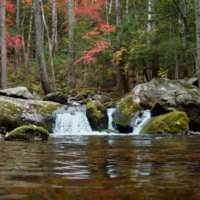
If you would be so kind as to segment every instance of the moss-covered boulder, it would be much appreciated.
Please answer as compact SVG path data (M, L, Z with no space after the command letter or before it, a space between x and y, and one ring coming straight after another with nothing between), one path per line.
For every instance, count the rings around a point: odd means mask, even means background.
M22 126L20 127L19 127L10 132L5 138L5 140L47 140L49 135L49 132L45 129L43 127L29 126Z
M86 115L90 124L91 127L93 131L100 131L104 130L108 128L108 117L106 108L98 101L96 99L95 101L91 101L86 104Z
M6 132L9 132L13 130L18 127L25 125L32 125L41 126L45 128L49 131L50 131L51 133L53 124L54 116L52 116L53 111L62 106L62 104L46 101L30 100L26 100L22 99L3 96L0 96L0 133L2 134L6 134Z
M67 101L67 96L65 95L61 92L57 92L53 93L50 93L46 95L43 99L43 101L51 101L56 102L62 104L67 103L68 99Z
M113 114L113 120L114 124L116 124L117 129L122 133L128 133L132 132L133 128L133 124L132 126L131 121L133 117L136 112L142 110L142 108L139 104L135 104L131 97L128 97L121 102L119 107L117 108Z
M142 133L154 134L159 133L177 133L186 132L190 129L189 128L188 118L185 112L177 111L179 112L173 112L162 115L156 116L157 117L152 117L146 126L144 126L141 132Z
M106 102L108 103L104 103L103 106L107 108L113 108L117 105L116 104L115 102Z

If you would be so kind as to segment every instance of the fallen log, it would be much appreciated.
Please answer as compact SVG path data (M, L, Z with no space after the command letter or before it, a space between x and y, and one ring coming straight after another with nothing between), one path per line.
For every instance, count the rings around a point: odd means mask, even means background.
M189 130L188 135L200 135L200 132L196 132L190 131Z

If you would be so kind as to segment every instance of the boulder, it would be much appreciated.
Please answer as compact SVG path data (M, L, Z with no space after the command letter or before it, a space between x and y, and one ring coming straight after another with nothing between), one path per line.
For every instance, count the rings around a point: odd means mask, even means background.
M43 127L29 126L22 126L15 129L6 135L5 140L36 140L47 140L49 135L49 132L45 129Z
M150 82L137 85L132 91L131 94L126 95L126 97L132 97L134 102L137 103L139 103L141 107L142 107L145 109L151 109L158 100L165 94L170 91L174 90L178 90L183 88L186 89L195 89L196 87L189 82L184 80L170 80L166 78L155 78L150 81Z
M67 97L61 92L56 92L54 93L50 93L46 95L43 99L43 101L51 101L56 102L62 104L67 103Z
M157 103L156 103L151 111L151 115L154 116L167 113L174 111L184 111L187 115L189 120L190 130L200 131L200 90L196 87L191 89L184 88L171 91L168 92L161 97Z
M15 88L11 88L0 90L0 95L2 95L12 97L18 98L29 99L34 99L32 94L30 93L26 87L13 87Z
M52 131L53 125L54 116L52 116L53 111L62 106L62 105L57 103L34 100L15 99L15 98L3 96L0 96L0 133L2 134L6 134L6 132L9 132L20 126L25 125L32 125L41 126L45 128L49 131Z
M116 124L117 129L122 133L128 133L132 132L133 128L132 119L133 119L135 114L139 111L143 109L142 108L139 104L135 104L132 98L130 97L128 97L121 102L119 107L117 108L113 114L113 123Z
M114 102L106 102L108 103L104 103L103 106L107 108L108 110L108 108L112 108L116 107L116 103Z
M161 133L187 133L189 129L188 117L187 116L185 112L181 112L177 111L179 112L173 112L162 115L157 116L150 119L146 126L144 126L141 132L142 133L154 134Z
M86 104L86 115L90 124L91 127L93 131L100 131L104 130L108 128L108 117L106 108L98 101L96 100L92 101L91 101Z
M105 95L97 95L97 94L93 96L93 99L96 100L100 101L102 104L109 102L113 101L112 100L111 98Z

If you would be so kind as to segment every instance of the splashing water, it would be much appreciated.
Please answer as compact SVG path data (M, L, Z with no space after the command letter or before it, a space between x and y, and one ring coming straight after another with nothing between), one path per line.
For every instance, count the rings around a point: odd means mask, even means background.
M141 130L142 130L143 126L144 127L151 117L151 113L150 110L147 110L143 111L143 112L142 116L137 118L135 122L134 127L132 134L137 135L139 135Z

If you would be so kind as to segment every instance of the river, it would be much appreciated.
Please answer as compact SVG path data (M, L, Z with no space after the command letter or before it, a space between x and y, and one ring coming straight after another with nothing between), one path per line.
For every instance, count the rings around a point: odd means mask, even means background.
M92 135L56 135L52 135L48 141L8 141L0 140L0 200L24 199L31 200L54 200L65 199L76 200L89 199L93 200L100 199L126 199L137 200L150 199L155 200L160 199L164 200L173 199L181 200L196 199L200 199L200 136L178 135Z

